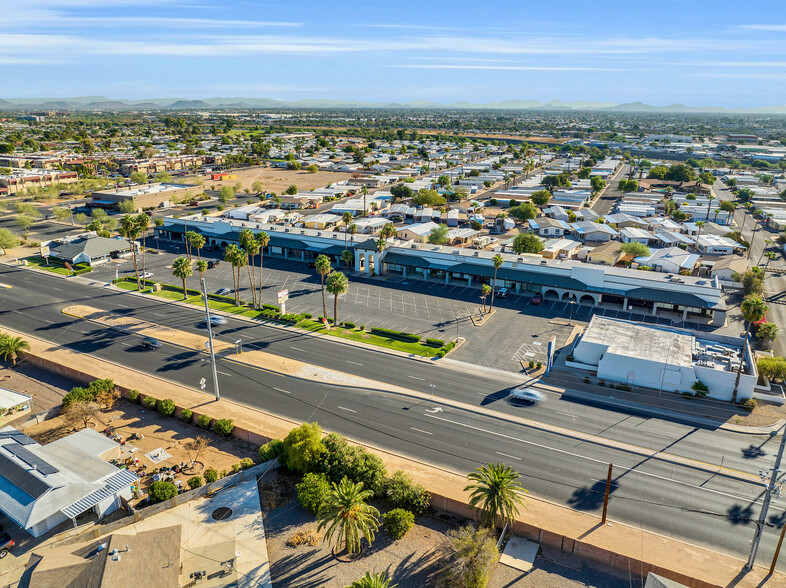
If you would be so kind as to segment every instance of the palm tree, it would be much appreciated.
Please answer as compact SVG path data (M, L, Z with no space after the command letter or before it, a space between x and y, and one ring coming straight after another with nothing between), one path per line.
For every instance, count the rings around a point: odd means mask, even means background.
M496 254L492 259L494 270L493 282L491 294L491 299L488 311L490 312L493 307L494 299L496 288L496 281L497 271L504 261L500 254Z
M184 301L187 299L186 278L193 276L193 271L191 263L186 257L179 257L173 261L172 272L174 276L182 280L184 297Z
M709 221L710 207L712 201L715 197L711 194L707 195L708 202L707 209L706 220ZM717 218L717 213L716 216Z
M339 296L347 292L348 286L348 280L345 274L339 271L332 271L327 277L326 290L334 295L334 325L338 326L337 315L337 300Z
M146 213L141 213L135 217L135 219L140 231L142 239L142 287L146 286L144 274L146 274L146 249L145 242L146 232L150 223L150 218Z
M264 247L268 246L270 239L269 235L265 231L256 232L255 238L259 247L259 251L260 259L259 266L258 289L259 289L258 298L259 305L261 306L262 292L262 272L264 251Z
M363 215L364 219L367 215L366 206L366 197L368 194L368 190L365 185L361 187L361 193L363 197Z
M253 262L253 257L258 251L259 247L251 230L246 228L241 231L238 238L242 251L246 254L245 263L252 293L252 306L256 308L256 291L254 287L255 281L251 273Z
M374 534L379 528L379 510L365 503L367 499L373 496L373 490L363 490L363 482L353 483L345 476L340 483L332 483L332 488L325 497L317 515L319 520L318 531L328 527L324 537L325 541L332 541L335 534L335 547L342 543L345 550L350 554L359 553L361 549L361 534L370 544L374 539Z
M765 239L765 243L762 252L758 261L757 266L760 266L762 258L763 258L766 252L766 248L773 243L773 241L768 239Z
M199 274L200 286L200 290L202 290L202 286L203 273L208 269L208 265L206 261L199 259L196 264L196 268Z
M327 318L325 295L325 277L332 271L330 259L325 254L320 254L315 260L315 268L321 279L321 285L323 308L323 317Z
M483 307L483 313L487 312L486 311L486 306L485 302L488 295L492 293L492 288L487 284L482 284L481 289L481 296Z
M354 236L358 231L358 227L356 224L352 223L348 228L350 236L350 243L353 248L354 246Z
M348 272L351 271L351 264L354 258L354 254L350 250L346 249L341 254L342 261L346 264Z
M206 242L205 238L202 234L195 232L190 232L188 236L189 238L189 242L191 247L197 250L198 255L198 259L201 259L201 248L203 248Z
M519 482L520 474L508 466L502 463L482 465L474 472L468 474L467 478L477 483L466 486L464 491L471 491L469 503L470 507L479 509L479 517L482 523L494 528L500 518L503 524L508 523L512 524L519 512L518 505L525 505L521 492L528 493Z
M759 321L766 315L769 310L768 305L758 296L748 296L741 302L741 308L744 319L750 323L754 323Z
M696 241L694 245L694 249L698 251L698 240L701 234L702 229L705 225L705 221L698 221L695 223L699 230L696 237Z
M763 343L765 347L769 348L770 344L775 341L779 334L779 327L774 323L767 322L760 325L757 330L757 338Z
M349 586L346 588L396 588L397 584L390 584L391 580L387 578L385 572L377 573L372 576L368 571L363 577L355 581Z
M12 363L12 367L16 366L16 360L20 351L29 351L30 347L29 343L20 337L13 337L7 334L0 334L0 356L5 360L11 359Z
M226 247L224 255L224 259L232 265L233 269L233 277L235 297L235 302L238 307L240 305L238 292L240 277L240 269L243 263L246 258L246 254L236 244L231 244Z
M345 231L345 249L347 249L348 228L354 218L353 213L347 211L342 214L342 222L344 223Z
M766 267L768 267L770 262L775 259L777 258L777 254L773 251L767 251L765 254L768 260L766 264Z
M139 236L140 228L135 218L128 214L127 214L120 219L120 234L129 240L131 247L135 273L137 281L138 290L141 291L142 287L140 277L137 258L136 245L136 240Z

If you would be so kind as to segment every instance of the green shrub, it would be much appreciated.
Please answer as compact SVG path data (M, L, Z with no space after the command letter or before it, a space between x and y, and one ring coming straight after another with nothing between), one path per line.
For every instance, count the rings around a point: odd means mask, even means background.
M430 501L430 494L422 485L414 483L408 474L398 469L385 483L385 497L394 507L403 509L419 515L423 513L428 508Z
M355 328L355 324L351 322L342 322L341 325L342 327L350 329L354 329Z
M535 367L535 361L533 360L529 360L528 365L529 368L532 369Z
M683 397L689 398L693 398L695 396L693 393L685 391L681 393Z
M598 382L598 384L599 386L604 387L606 386L606 382L603 380L602 380Z
M269 442L259 448L259 458L261 464L273 459L280 457L284 450L283 441L276 439L271 439Z
M203 429L209 430L212 419L211 417L205 414L203 414L198 417L197 422L198 426Z
M407 342L420 342L421 336L394 330L381 328L373 328L369 331L373 334L382 336Z
M242 458L240 462L241 469L245 470L250 468L254 466L254 462L251 458L245 457L247 458Z
M309 319L309 320L313 318L313 315L308 313L304 313L303 315L304 319Z
M211 483L215 482L219 479L219 475L217 471L213 468L209 468L205 470L204 475L205 480L207 483Z
M325 451L325 447L322 442L322 428L314 421L313 423L305 423L291 430L283 442L283 449L282 458L286 467L298 473L306 473L314 470Z
M365 329L365 325L358 325L357 329L360 331L364 331Z
M498 204L498 200L495 198L491 198L489 201L489 205L491 206L495 206Z
M200 476L195 476L193 477L188 479L187 483L188 485L191 489L195 489L203 485L202 477Z
M230 436L234 428L233 421L234 420L225 418L226 419L220 419L215 422L213 426L213 431L218 434L224 436Z
M541 363L543 362L539 361L537 362L536 363L536 369L541 369L543 364Z
M744 408L750 409L754 409L757 405L757 400L753 398L750 398L745 400L740 403Z
M414 524L414 514L401 508L397 508L383 515L382 520L384 528L393 539L400 539L411 529Z
M231 467L233 475L239 472L241 468L240 469L240 464L233 464Z
M152 504L162 502L172 498L178 494L178 489L174 484L162 481L155 481L150 486L148 490L149 502Z
M701 381L697 380L690 388L695 392L698 397L704 397L708 394L709 390L707 386Z
M436 357L440 358L444 358L446 354L445 350L440 349L436 354Z
M440 339L428 338L426 340L426 344L433 347L442 348L445 343L444 341Z
M78 387L73 387L63 398L61 408L66 409L72 404L80 402L86 402L89 400L87 392L84 388Z
M327 475L329 481L339 483L344 476L355 482L362 482L365 489L371 490L377 496L382 496L385 491L386 467L379 457L362 447L350 445L343 435L333 433L327 436L323 441L325 452L319 464L319 470Z
M193 416L193 412L189 409L186 408L181 411L179 417L183 422L187 423L191 423Z
M76 387L72 388L64 397L62 401L62 408L66 408L75 402L94 402L100 393L111 390L115 387L112 379L101 379L92 381L86 388Z
M139 402L140 392L136 390L129 390L128 393L128 397L130 401L136 404L140 403Z
M332 488L324 473L307 473L296 487L299 502L305 510L313 514L317 513L324 499Z
M174 402L170 399L164 399L157 402L157 408L158 412L165 416L169 416L173 414L176 408Z
M155 410L157 408L158 400L155 398L151 396L146 396L143 400L143 401L142 405L151 410Z
M632 387L630 385L626 384L619 384L618 386L617 384L617 389L625 391L631 391L632 389Z

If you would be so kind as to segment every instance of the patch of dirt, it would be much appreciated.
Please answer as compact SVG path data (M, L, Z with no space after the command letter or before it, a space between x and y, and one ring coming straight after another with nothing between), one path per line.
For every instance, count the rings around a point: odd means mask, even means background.
M325 188L330 184L352 179L352 173L341 172L320 171L312 174L304 170L288 170L280 168L253 168L233 170L228 173L237 175L237 179L222 181L211 180L209 176L201 176L192 179L203 180L205 190L218 190L225 185L234 187L238 182L242 184L242 189L238 192L238 196L243 196L243 189L252 189L253 182L259 181L266 192L274 192L280 195L291 185L295 184L302 193L319 188Z
M786 418L786 407L778 404L760 400L757 400L757 405L751 412L741 410L740 413L730 418L727 422L730 424L734 424L746 426L765 426L775 424L778 420Z

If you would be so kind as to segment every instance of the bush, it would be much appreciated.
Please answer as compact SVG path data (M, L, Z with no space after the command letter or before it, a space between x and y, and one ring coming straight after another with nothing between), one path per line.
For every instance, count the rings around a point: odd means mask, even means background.
M426 340L426 344L433 347L441 348L445 343L443 340L439 339L427 338Z
M754 409L757 405L757 400L753 398L750 398L745 400L740 403L744 408L750 409Z
M91 402L95 401L99 394L113 390L115 386L113 380L109 379L93 380L86 388L76 387L72 388L64 397L62 401L62 408L67 408L72 404L76 402Z
M400 340L407 342L420 342L421 339L419 335L412 334L394 330L381 328L373 328L369 331L374 334Z
M696 393L696 395L703 398L708 394L709 390L707 386L701 381L697 380L690 388Z
M536 369L540 370L541 369L543 364L541 363L543 362L539 361L536 364Z
M155 481L149 487L148 492L149 502L153 504L169 500L178 494L178 489L174 484L162 481Z
M240 469L240 464L233 464L231 467L233 475L239 472L241 468Z
M324 499L332 488L324 473L307 473L299 484L296 485L298 500L305 510L313 514L317 513Z
M531 369L533 369L535 366L535 362L534 360L530 360L528 363L528 367Z
M180 412L179 417L183 422L187 423L191 423L193 416L193 412L189 409L185 408L187 409L184 409Z
M259 458L261 464L273 459L280 457L284 450L283 442L277 439L273 439L259 448Z
M213 426L213 431L218 434L224 436L230 436L234 428L233 421L234 420L225 418L226 419L220 419L215 422Z
M384 528L393 539L400 539L411 529L414 524L414 514L404 509L397 508L383 515L382 520Z
M355 328L355 324L351 322L343 322L339 324L341 325L339 326L345 327L343 328L354 329Z
M157 402L157 408L158 412L165 416L169 416L173 414L176 408L174 402L170 399L164 399Z
M626 384L619 384L618 386L617 384L617 389L625 391L631 391L632 389L632 387L630 385Z
M254 466L254 462L251 458L245 457L247 458L242 458L240 462L241 469L245 470L250 468Z
M188 486L193 490L203 485L202 477L200 476L195 476L187 480L187 482Z
M151 396L146 396L143 400L142 405L151 410L155 410L157 408L158 400L155 398Z
M439 358L444 358L446 354L447 353L443 350L440 350L436 353L436 357Z
M128 397L130 401L136 404L140 403L139 402L140 392L136 390L129 390L128 393Z
M345 437L339 434L330 434L323 441L325 452L319 464L319 470L326 474L329 481L339 483L344 476L356 483L361 481L366 489L371 490L377 496L383 495L385 490L386 468L381 459L376 455L359 446L353 446L348 443Z
M591 381L589 377L585 377L583 380L584 383L590 383Z
M495 206L498 204L498 200L494 198L491 198L489 201L489 205L491 206Z
M325 452L325 447L322 442L322 431L318 424L314 423L305 423L291 430L283 442L283 451L282 455L285 466L295 472L306 473L314 469Z
M217 471L213 468L209 468L205 470L204 475L205 480L207 483L211 483L215 482L219 479L219 475Z
M385 496L390 503L395 507L407 510L415 514L422 514L428 508L430 500L430 494L422 485L414 483L408 474L398 469L385 483Z
M211 417L205 414L203 414L198 417L197 422L198 426L203 429L209 430L212 419Z

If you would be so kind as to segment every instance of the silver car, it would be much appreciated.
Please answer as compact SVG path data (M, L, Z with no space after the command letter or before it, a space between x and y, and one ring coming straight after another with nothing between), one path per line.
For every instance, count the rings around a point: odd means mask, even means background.
M543 393L539 391L526 386L520 386L511 390L510 395L512 399L523 401L535 404L546 401L546 397Z

